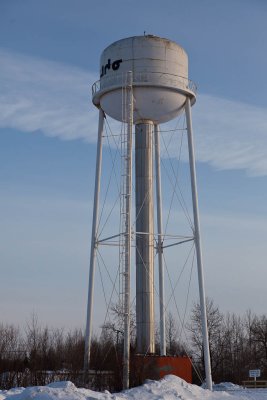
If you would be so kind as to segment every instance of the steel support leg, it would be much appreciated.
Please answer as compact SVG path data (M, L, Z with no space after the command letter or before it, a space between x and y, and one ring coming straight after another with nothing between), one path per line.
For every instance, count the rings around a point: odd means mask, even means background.
M99 111L98 138L97 149L96 167L95 182L94 198L93 219L92 227L91 244L90 266L89 277L88 297L87 310L87 316L85 338L84 368L84 377L88 373L90 361L90 350L92 331L92 317L93 305L94 283L95 264L96 252L97 227L98 221L99 198L100 188L101 171L102 163L102 142L104 122L104 113L101 108Z
M207 322L206 302L205 293L203 267L201 247L200 230L197 189L196 176L195 160L193 138L193 134L191 114L191 107L190 100L191 99L187 98L185 107L187 127L188 145L190 167L191 179L192 199L194 219L194 226L195 230L194 235L195 240L198 274L199 290L201 313L201 318L203 341L204 355L205 369L207 388L212 390L212 383L211 370L210 357L209 342Z
M159 279L159 295L160 325L160 356L166 356L166 344L165 321L165 291L164 270L163 255L163 251L162 244L163 246L162 217L162 203L161 180L160 155L160 149L159 126L157 125L154 126L155 136L155 161L156 183L157 212L158 244L158 257Z

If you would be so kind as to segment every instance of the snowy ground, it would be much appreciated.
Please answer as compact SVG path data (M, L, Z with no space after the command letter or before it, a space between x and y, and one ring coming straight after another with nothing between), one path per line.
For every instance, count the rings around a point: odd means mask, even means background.
M211 392L195 385L189 384L174 375L169 375L160 381L149 381L142 386L119 393L115 394L111 394L107 391L103 393L96 392L86 389L78 389L70 382L57 382L46 386L42 386L25 388L16 388L6 391L0 391L0 400L68 400L141 400L198 400L267 400L267 389L243 389L235 385L229 384L221 384L215 386L215 391Z

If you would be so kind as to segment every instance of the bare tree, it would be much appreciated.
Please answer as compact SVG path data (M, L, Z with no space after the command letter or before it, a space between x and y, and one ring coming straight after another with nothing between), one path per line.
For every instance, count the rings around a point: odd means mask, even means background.
M176 355L184 355L183 345L181 343L179 336L179 332L177 322L171 312L169 312L166 316L166 347L167 355L175 356Z
M263 316L254 316L250 328L251 336L251 340L254 345L255 354L256 354L259 365L264 369L267 369L267 319L266 315L261 315Z
M113 341L113 343L119 346L123 342L124 336L123 338L124 332L124 318L123 305L120 303L115 303L110 307L111 313L111 317L112 321L106 322L102 327L102 335L106 335L106 338ZM135 313L132 308L130 311L130 330L131 346L135 346L135 334L136 328Z
M213 300L206 298L207 312L207 321L209 336L209 343L211 359L212 373L215 374L219 366L224 344L224 330L223 325L224 317L217 306L215 306ZM195 359L199 361L203 371L204 369L203 342L202 338L201 315L201 311L199 303L195 303L191 312L191 316L190 321L186 326L191 334L191 338L192 344L194 351Z

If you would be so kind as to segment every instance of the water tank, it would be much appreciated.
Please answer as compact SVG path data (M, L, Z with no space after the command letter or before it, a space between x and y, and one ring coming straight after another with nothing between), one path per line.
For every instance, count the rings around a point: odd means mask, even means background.
M117 41L106 48L101 55L100 66L100 80L93 85L93 103L97 106L102 108L106 114L117 120L122 121L122 88L126 83L127 72L132 70L133 82L134 112L134 124L150 120L157 124L169 121L177 116L181 111L185 103L186 96L190 96L192 105L195 101L195 87L192 81L188 80L188 57L184 49L176 43L170 40L151 35L144 35L127 38Z

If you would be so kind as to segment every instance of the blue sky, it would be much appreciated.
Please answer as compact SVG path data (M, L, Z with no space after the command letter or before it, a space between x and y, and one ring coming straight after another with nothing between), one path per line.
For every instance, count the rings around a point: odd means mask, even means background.
M90 86L98 78L99 58L102 50L115 40L134 35L142 35L144 31L176 41L184 47L189 56L190 78L198 84L198 100L193 109L193 122L195 137L207 293L223 311L244 312L249 308L258 313L266 312L266 304L267 172L267 81L266 77L267 65L267 3L262 0L205 0L125 1L53 0L0 0L0 7L0 222L0 262L1 274L0 313L2 322L24 323L32 312L36 312L42 322L53 326L80 327L84 325L86 300L97 127L97 111L91 103Z

